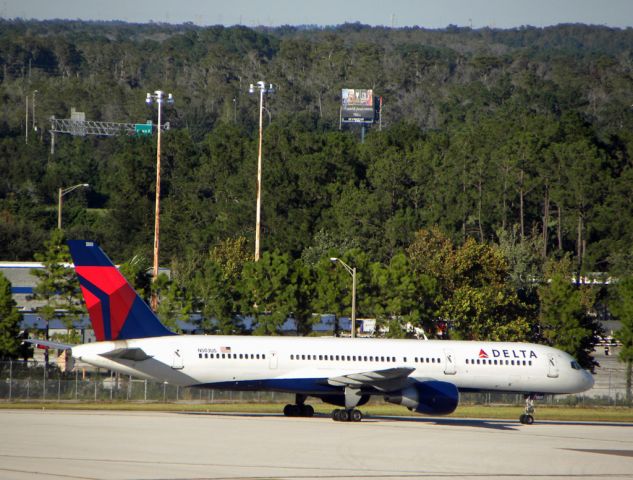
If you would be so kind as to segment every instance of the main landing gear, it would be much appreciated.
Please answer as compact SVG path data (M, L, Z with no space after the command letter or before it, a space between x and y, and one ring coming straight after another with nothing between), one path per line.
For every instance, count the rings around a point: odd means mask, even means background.
M345 422L349 421L354 422L359 422L362 420L363 416L361 411L356 409L355 407L362 403L365 403L362 396L360 389L357 388L345 387L344 393L345 395L345 409L335 409L332 413L332 419L335 421L340 421Z
M359 422L362 420L363 416L361 411L356 409L335 409L332 413L332 419L336 421L340 421L345 422L350 421L355 422Z
M293 405L291 404L286 405L283 410L284 415L290 417L312 417L314 414L314 410L312 406L305 404L306 396L297 394L296 397L296 404Z
M534 423L534 419L533 415L535 411L534 402L534 395L525 395L525 408L524 412L519 419L522 424L530 425Z

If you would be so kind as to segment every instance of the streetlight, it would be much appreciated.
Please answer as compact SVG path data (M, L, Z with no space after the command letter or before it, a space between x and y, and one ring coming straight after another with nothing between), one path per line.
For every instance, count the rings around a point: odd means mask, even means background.
M70 187L64 188L59 187L58 194L58 213L57 226L61 231L62 225L62 200L63 196L69 193L78 188L85 187L89 187L90 184L84 183L82 184L78 184Z
M274 93L274 89L272 84L266 85L264 81L258 81L257 84L250 84L249 93L252 94L259 90L260 97L259 108L259 135L258 156L257 179L256 221L255 255L255 261L258 261L260 257L260 234L261 212L261 195L262 173L262 156L263 114L263 104L264 94Z
M157 144L156 177L155 217L153 272L153 281L155 282L158 277L159 239L160 213L160 175L161 143L161 118L162 106L164 99L164 92L160 90L156 90L153 94L147 92L146 99L146 105L152 105L154 99L158 106ZM156 312L158 300L154 292L151 299L152 309ZM166 99L167 103L171 105L174 101L173 95L169 92Z
M351 334L352 338L356 338L356 267L352 268L340 259L333 257L329 260L334 263L338 263L345 268L345 269L352 277L352 312L351 310L352 319Z
M34 132L37 132L36 122L35 115L35 106L36 94L39 94L38 90L34 90L32 93L32 128Z

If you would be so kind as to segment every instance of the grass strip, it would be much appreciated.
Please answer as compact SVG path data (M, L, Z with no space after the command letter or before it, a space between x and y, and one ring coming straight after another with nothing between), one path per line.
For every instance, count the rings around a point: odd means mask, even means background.
M284 405L276 403L193 403L189 402L157 403L113 401L112 402L0 402L0 409L41 409L64 410L93 410L171 412L202 412L272 414L280 414ZM633 423L633 409L625 407L540 406L537 404L536 416L537 420ZM493 405L460 405L454 413L446 418L502 419L516 420L523 411L521 406ZM400 406L379 403L363 406L361 409L366 416L406 416L417 415ZM335 407L319 402L311 402L318 414L330 414Z

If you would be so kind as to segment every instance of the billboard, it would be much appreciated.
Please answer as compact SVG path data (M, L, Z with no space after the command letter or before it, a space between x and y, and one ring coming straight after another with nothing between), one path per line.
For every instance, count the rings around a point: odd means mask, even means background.
M341 115L341 121L344 123L373 123L375 119L375 111L373 89L342 89L341 100L342 98Z

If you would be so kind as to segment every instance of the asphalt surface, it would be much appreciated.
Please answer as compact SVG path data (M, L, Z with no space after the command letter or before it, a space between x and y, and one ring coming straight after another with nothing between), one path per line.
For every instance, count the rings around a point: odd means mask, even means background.
M633 479L633 424L538 422L530 426L522 425L516 420L476 420L420 417L370 418L358 423L335 422L326 417L288 418L277 415L86 411L0 410L0 479L127 479L132 480L273 479L417 479L530 478Z

